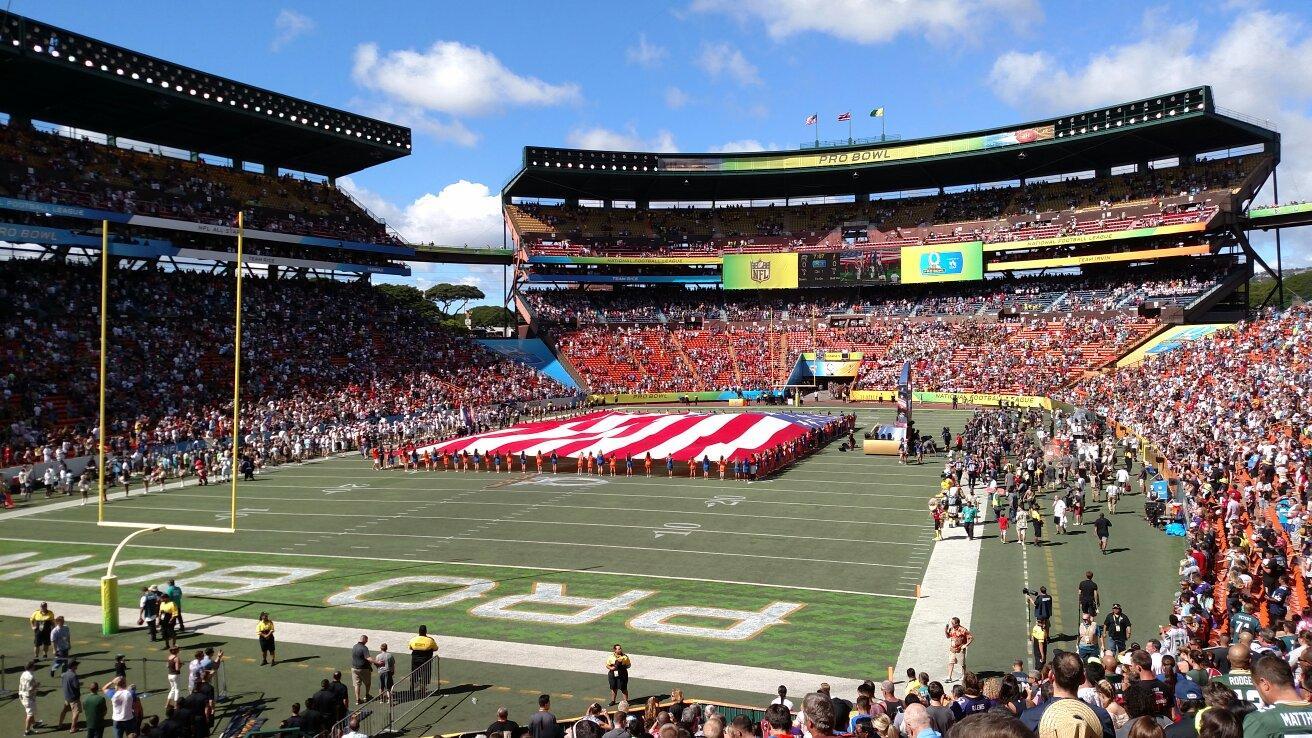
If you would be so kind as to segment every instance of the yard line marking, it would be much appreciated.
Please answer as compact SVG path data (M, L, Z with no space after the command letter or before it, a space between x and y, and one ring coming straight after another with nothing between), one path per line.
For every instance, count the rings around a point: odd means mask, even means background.
M552 525L587 525L594 528L632 528L648 532L652 525L630 525L619 523L587 523L569 520L513 520L517 513L504 517L465 517L450 515L377 515L369 522L377 524L379 520L462 520L471 523L484 523L473 528L478 531L498 523L519 523L527 525L536 525L544 523ZM818 540L842 542L844 544L886 544L896 546L915 546L923 549L925 545L915 541L873 541L868 538L840 538L826 536ZM250 515L278 515L296 517L359 517L358 513L346 512L261 512ZM748 531L733 531L734 536L757 536L773 538L797 538L804 541L817 540L817 536L793 536L783 533L764 533ZM151 507L157 511L192 512L193 508L185 507ZM713 533L722 536L727 532L704 528L690 533ZM598 510L622 510L626 512L635 512L627 508L598 508ZM770 520L778 520L774 515L755 515ZM259 528L243 528L247 531L259 532ZM566 506L553 506L547 503L547 506L532 506L556 508ZM714 513L738 518L731 513ZM53 523L67 523L59 520L48 519ZM789 520L804 520L791 516ZM322 534L315 531L305 531L312 534ZM875 525L869 522L860 525ZM650 512L670 512L655 510Z
M824 588L801 585L790 585L721 579L589 569L582 570L557 567L478 563L468 561L426 560L419 563L450 566L464 566L480 568L495 568L556 573L575 573L587 575L617 576L661 580L721 584L728 584L777 589L907 599L915 599L911 596L887 593ZM266 550L254 551L235 549L200 548L189 545L188 551L232 554L254 556L281 556L303 558L336 559L356 561L410 563L411 559L400 559L392 557L305 553L277 553ZM177 552L177 547L173 545L158 545L133 543L133 548L139 548ZM5 538L5 541L40 544L50 544L49 539ZM73 545L82 545L114 548L118 542L91 542L83 541Z
M747 512L714 512L701 510L674 511L666 509L635 507L588 506L581 504L552 504L547 506L561 510L592 510L618 512L653 512L676 513L680 515L711 515L729 517L742 517L746 519L779 520L779 515L753 515ZM885 525L897 528L925 528L925 523L892 523L886 520L834 520L827 517L798 517L790 516L788 520L797 520L806 523L820 523L850 525ZM433 499L434 504L466 504L480 506L515 507L518 511L506 513L506 517L521 515L529 508L544 507L539 504L512 502L491 502L479 500ZM326 498L318 502L347 504L368 503L375 505L383 504L395 504L396 500L363 500L340 498ZM277 502L305 502L299 498L260 498ZM871 508L872 512L880 513L901 508ZM814 507L835 507L851 510L851 506L826 506L816 503ZM358 517L360 513L337 513L351 517ZM158 507L151 507L150 510L165 510ZM777 500L761 500L761 502L777 502ZM206 495L187 495L202 498ZM678 499L702 499L698 498L673 498ZM55 519L42 519L50 522Z
M804 557L794 557L719 551L711 551L589 543L565 541L545 541L506 539L498 539L498 543L514 543L526 545L541 545L612 549L694 555L773 560L903 569L918 568L911 565L824 559ZM464 536L444 536L397 532L377 533L357 532L348 535L395 538L416 538L426 540L459 540L484 543L483 539ZM304 534L304 530L248 528L244 531L259 533ZM95 521L51 520L55 522L95 525Z
M263 497L259 499L276 501L354 504L412 504L417 500L390 500L375 498L350 498L335 496L331 498L318 499L311 497ZM645 494L632 494L612 492L572 491L570 495L639 498L646 498L664 500L691 500L703 503L710 501L711 497L703 497ZM762 504L851 509L852 504L841 504L759 499L747 499L740 505ZM881 513L890 512L904 512L927 513L927 507L908 508L880 506L872 509ZM474 500L461 500L439 497L424 502L431 504L485 504ZM527 485L517 488L513 491L541 494L558 495L560 491L551 489L536 489ZM305 485L283 485L291 489L305 489ZM822 493L814 490L788 490L804 493ZM833 493L857 496L877 496L852 493ZM528 507L534 503L516 503ZM277 487L280 485L263 485L267 487ZM415 492L419 490L396 490ZM207 497L202 495L192 495L198 497ZM695 514L690 512L678 514Z

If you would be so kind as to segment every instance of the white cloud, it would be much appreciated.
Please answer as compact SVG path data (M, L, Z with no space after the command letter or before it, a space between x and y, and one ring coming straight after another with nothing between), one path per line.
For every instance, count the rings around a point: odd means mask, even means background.
M567 142L571 147L583 149L617 151L645 151L661 153L671 153L679 151L673 136L668 130L660 130L651 139L643 138L631 124L623 131L617 131L599 126L573 130L567 137Z
M679 109L687 105L690 101L690 96L684 91L676 86L669 86L665 92L665 102L667 106L672 109Z
M274 22L275 35L270 47L273 52L278 52L297 39L315 29L316 25L315 21L309 17L297 11L284 8L277 15Z
M629 63L650 69L660 66L668 54L668 50L664 47L657 44L650 43L644 33L640 33L636 45L626 49L626 58Z
M501 246L503 221L499 194L490 190L488 185L462 180L449 184L436 193L426 193L405 206L397 206L376 193L355 183L349 176L338 179L339 185L408 239L420 242L456 246Z
M1077 64L1065 64L1051 53L1008 51L997 58L989 75L989 84L1001 99L1024 111L1045 114L1067 112L1211 83L1219 105L1275 122L1282 133L1282 199L1312 199L1312 119L1307 112L1312 95L1312 39L1306 26L1293 16L1262 10L1237 12L1227 27L1201 31L1197 22L1183 22L1149 13L1137 39L1101 51Z
M757 140L753 139L743 139L741 140L730 141L718 146L711 147L710 152L715 153L752 152L766 151L767 147Z
M384 94L403 105L460 116L483 115L511 106L549 106L576 102L582 98L579 86L573 83L551 84L535 77L518 75L503 65L496 56L479 48L452 41L437 41L427 51L403 50L381 52L377 44L365 43L355 49L352 76L358 84Z
M728 77L743 85L755 85L761 82L757 67L750 63L739 49L726 42L708 43L703 44L701 52L697 59L697 65L713 78Z
M1039 19L1043 13L1036 0L694 0L691 7L695 11L727 14L742 23L757 22L764 24L770 36L778 40L806 32L824 33L847 41L868 44L886 43L902 35L920 35L937 43L961 40L977 40L984 30L1003 22L1013 28L1023 28Z
M416 107L395 105L384 102L361 101L356 107L362 108L367 115L408 127L420 132L426 133L441 141L451 142L464 147L472 147L478 143L480 136L456 118L442 119L437 118Z

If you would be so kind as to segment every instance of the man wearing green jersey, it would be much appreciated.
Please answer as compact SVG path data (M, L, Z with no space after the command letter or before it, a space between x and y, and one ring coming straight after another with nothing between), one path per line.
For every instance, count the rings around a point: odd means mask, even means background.
M1264 707L1244 718L1243 728L1244 738L1282 738L1289 736L1304 735L1312 731L1312 703L1302 699L1295 688L1292 670L1284 659L1274 654L1268 654L1261 657L1253 667L1252 679Z
M1260 620L1252 613L1252 604L1245 602L1242 606L1241 611L1232 615L1230 621L1230 625L1232 637L1232 644L1238 642L1240 637L1243 633L1252 633L1255 637L1262 627Z
M1229 672L1212 680L1223 684L1231 689L1237 695L1240 700L1252 703L1260 708L1262 704L1260 696L1257 691L1250 671L1251 651L1248 645L1243 643L1230 646L1227 652L1227 657L1230 667Z

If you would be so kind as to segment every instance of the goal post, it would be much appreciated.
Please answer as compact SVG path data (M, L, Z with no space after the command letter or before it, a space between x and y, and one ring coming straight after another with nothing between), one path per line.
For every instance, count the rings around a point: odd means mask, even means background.
M101 249L100 339L98 420L97 487L98 496L97 527L131 530L114 549L101 582L100 595L102 614L102 635L113 635L119 632L118 581L114 568L122 551L137 537L156 532L169 531L231 534L236 532L239 449L240 445L240 378L244 217L239 210L236 217L237 229L233 412L231 435L232 466L228 526L147 523L105 520L105 508L107 500L106 481L107 423L106 404L108 336L108 298L110 249L108 220L102 220Z

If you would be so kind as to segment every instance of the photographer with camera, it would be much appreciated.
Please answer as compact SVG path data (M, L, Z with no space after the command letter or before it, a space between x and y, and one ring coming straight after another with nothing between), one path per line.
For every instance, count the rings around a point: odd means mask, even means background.
M1022 592L1028 599L1033 609L1033 615L1037 624L1041 626L1046 637L1049 631L1049 626L1053 610L1053 599L1047 591L1046 586L1041 586L1037 592L1032 591L1023 587Z

